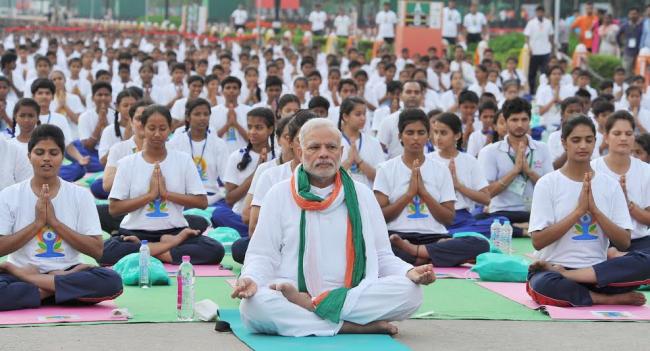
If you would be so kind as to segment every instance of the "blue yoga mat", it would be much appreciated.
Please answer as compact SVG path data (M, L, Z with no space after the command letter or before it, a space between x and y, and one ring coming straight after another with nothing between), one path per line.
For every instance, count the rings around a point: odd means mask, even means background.
M259 334L254 334L248 331L242 324L238 310L227 309L219 311L221 320L229 322L233 333L243 342L255 351L282 351L291 350L310 351L333 350L376 351L378 350L387 351L404 351L411 349L387 335L351 334L339 335L332 337L304 337L298 338L292 337L274 336Z

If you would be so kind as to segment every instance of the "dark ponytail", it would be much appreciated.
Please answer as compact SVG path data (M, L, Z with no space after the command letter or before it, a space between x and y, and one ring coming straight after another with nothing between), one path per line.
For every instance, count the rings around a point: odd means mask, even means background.
M247 115L248 118L255 117L260 117L264 119L267 127L274 128L275 116L272 110L264 107L260 107L250 110ZM253 147L252 143L249 141L247 146L244 150L241 161L237 165L237 169L241 171L245 170L252 160L250 153ZM270 143L272 158L275 158L274 141L274 133L271 133L269 137L270 139Z
M137 101L139 97L137 94L132 91L128 89L122 91L117 95L116 100L116 107L114 115L114 124L115 136L121 139L122 139L121 131L119 123L119 105L121 102L121 100L127 97L131 97L135 100Z
M462 134L462 124L460 118L456 114L452 113L443 113L435 117L435 121L442 123L448 126L452 131L454 135L458 134ZM462 138L458 138L456 145L457 150L462 151Z
M354 109L358 105L365 105L364 100L358 97L349 97L342 101L339 111L338 129L342 131L343 115L349 115Z

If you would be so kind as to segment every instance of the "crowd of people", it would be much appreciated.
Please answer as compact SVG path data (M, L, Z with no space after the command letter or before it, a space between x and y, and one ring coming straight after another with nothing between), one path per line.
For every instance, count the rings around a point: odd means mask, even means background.
M474 65L461 45L454 48L452 58L439 57L434 49L422 56L394 55L387 45L371 60L354 48L340 54L325 55L318 47L293 47L289 41L272 39L262 47L248 42L227 41L216 43L132 33L79 33L66 36L36 31L6 35L2 46L0 88L0 256L9 256L0 266L0 311L39 306L43 303L94 303L122 294L121 277L107 267L139 249L142 240L148 240L152 256L177 265L188 254L193 264L218 264L225 254L221 243L203 234L210 227L231 227L242 237L231 245L233 258L244 265L232 296L242 298L242 321L254 331L296 336L364 332L397 333L396 328L385 321L408 318L419 307L423 295L418 285L435 281L434 267L452 267L471 262L489 249L490 226L495 219L512 222L515 236L531 236L538 261L531 265L528 290L533 299L544 304L583 306L594 304L645 304L643 295L632 291L650 278L650 95L645 78L620 67L612 80L592 88L589 73L543 51L533 52L541 74L527 78L510 57L502 68L487 49L480 64ZM102 172L87 190L73 183L86 175ZM528 41L540 43L549 32L526 28ZM211 209L211 220L183 213L193 208ZM81 254L94 258L101 267L82 264ZM453 236L470 231L480 236ZM523 98L533 91L532 103ZM112 235L102 242L102 231Z

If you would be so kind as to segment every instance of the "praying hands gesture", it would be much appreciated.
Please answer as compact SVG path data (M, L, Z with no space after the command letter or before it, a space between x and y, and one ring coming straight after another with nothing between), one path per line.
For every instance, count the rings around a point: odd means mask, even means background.
M360 157L355 143L353 141L350 146L348 153L348 156L343 165L345 169L349 169L351 168L353 164L357 164L357 167L362 161Z
M582 188L576 209L576 210L580 216L589 213L593 216L595 216L600 212L596 205L594 199L591 186L592 172L587 172L584 177L583 182Z
M51 201L50 189L48 184L43 184L36 203L35 210L35 222L38 227L42 227L46 225L55 226L58 221Z
M455 160L451 159L449 163L449 169L452 177L453 185L455 190L459 190L463 185L458 179L455 164Z
M227 119L227 125L230 127L236 127L238 123L237 121L237 117L234 104L229 104L228 106Z
M406 275L413 283L418 284L424 285L428 285L434 282L436 278L432 264L427 264L415 267L414 267L407 272Z
M150 185L148 194L150 195L152 201L159 197L163 200L167 200L168 193L164 176L162 174L159 163L156 163L150 180Z

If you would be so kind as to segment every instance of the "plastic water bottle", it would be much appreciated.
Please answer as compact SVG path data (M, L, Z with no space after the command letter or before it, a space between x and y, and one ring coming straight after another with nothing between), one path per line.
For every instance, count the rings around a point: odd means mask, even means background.
M498 249L501 249L500 239L501 225L499 221L499 219L494 219L493 222L490 227L490 240L492 244L492 246Z
M139 251L140 255L139 260L139 273L140 271L139 286L142 288L150 288L149 274L150 252L148 245L148 240L141 240L141 246Z
M502 233L500 242L501 241L503 248L502 250L504 254L506 254L510 255L512 252L511 248L512 244L512 241L513 229L511 225L509 220L507 220L503 223L501 231Z
M177 301L177 315L179 321L192 321L194 316L194 279L195 275L193 267L190 261L190 256L182 256L182 263L179 268L177 275L177 286L178 290Z

